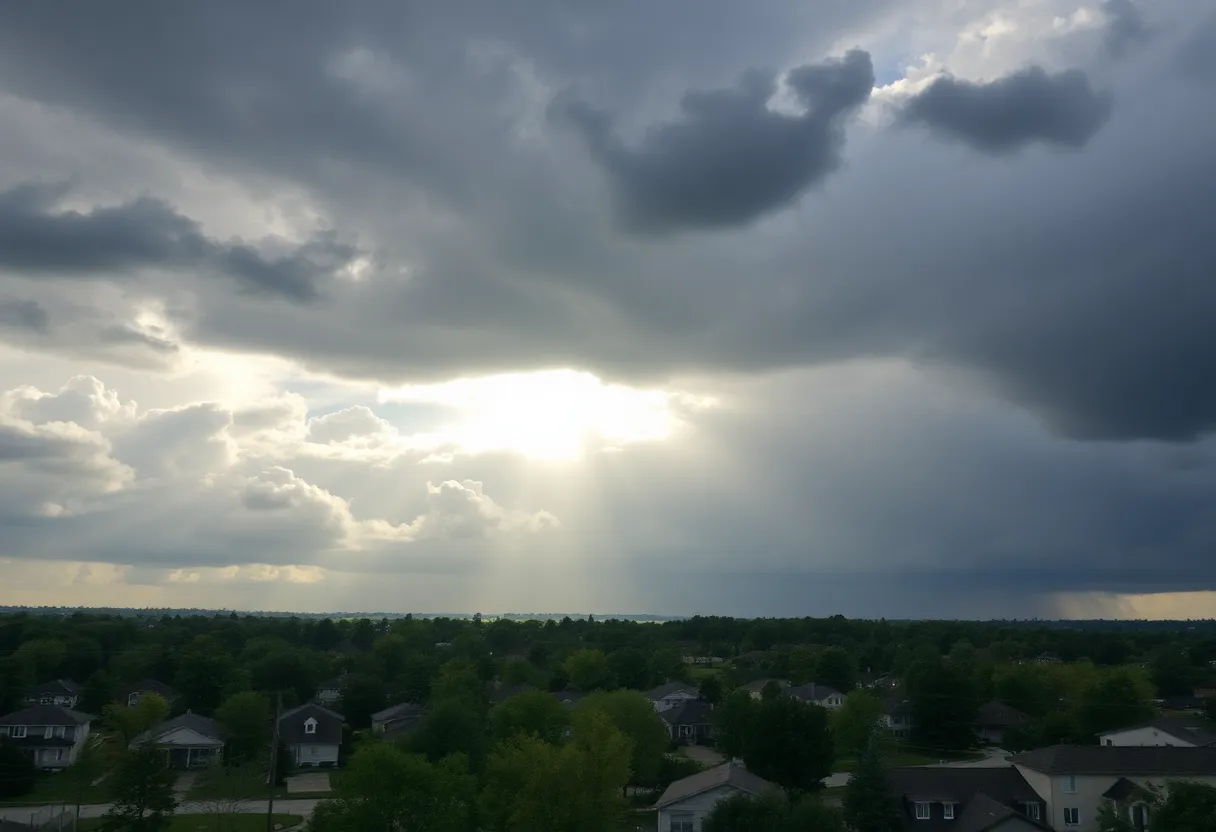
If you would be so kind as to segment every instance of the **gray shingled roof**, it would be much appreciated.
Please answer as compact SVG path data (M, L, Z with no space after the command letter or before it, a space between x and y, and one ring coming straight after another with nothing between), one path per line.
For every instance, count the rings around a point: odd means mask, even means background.
M983 728L1011 728L1020 726L1030 722L1030 717L1015 708L999 701L990 701L979 706L975 724Z
M952 832L986 832L1011 817L1016 817L1026 822L1038 824L1023 814L997 801L985 794L979 793L971 800L962 811L952 828Z
M309 703L282 713L279 720L280 738L285 744L341 744L344 716L314 703ZM310 717L317 721L316 733L305 733L305 723Z
M97 717L60 706L38 704L0 717L0 725L11 726L17 725L32 726L73 726L87 723Z
M751 693L761 693L767 684L774 681L784 690L790 687L790 682L780 679L763 678L748 683L742 686L742 689Z
M171 700L177 697L178 693L168 685L152 678L144 678L133 684L125 686L120 692L121 701L125 702L131 693L151 693L161 696L167 700Z
M887 771L893 792L901 798L901 815L905 828L926 832L982 832L998 822L1014 815L1025 816L1010 807L1026 802L1042 804L1042 800L1017 769L1011 765L1002 767L961 767L939 766L895 767ZM916 821L913 808L916 802L956 804L956 820L947 821L935 811L934 819Z
M159 723L151 729L135 737L133 743L143 742L149 738L159 738L170 732L184 727L204 737L215 740L223 740L226 731L223 725L215 720L192 712L188 712Z
M713 708L709 703L697 700L687 700L665 711L659 713L660 718L669 725L675 726L682 725L704 725L713 723Z
M1010 759L1013 763L1047 774L1136 775L1144 776L1157 775L1216 775L1216 746L1194 747L1166 746L1091 746L1057 745L1015 755Z
M80 691L80 685L69 679L56 679L34 686L28 690L26 696L34 698L44 695L61 696L77 696Z
M676 781L670 784L653 807L657 809L679 802L689 797L723 786L728 786L751 795L758 795L775 788L773 784L748 771L739 763L732 761Z
M680 691L687 691L691 692L695 695L698 691L698 687L694 684L683 682L675 681L666 683L650 690L644 692L644 696L652 700L658 700Z
M391 706L373 714L371 718L374 721L386 721L400 717L409 716L425 710L423 706L412 702L403 702Z
M804 701L813 702L819 702L833 695L844 696L841 692L831 687L813 682L807 684L789 688L786 694Z

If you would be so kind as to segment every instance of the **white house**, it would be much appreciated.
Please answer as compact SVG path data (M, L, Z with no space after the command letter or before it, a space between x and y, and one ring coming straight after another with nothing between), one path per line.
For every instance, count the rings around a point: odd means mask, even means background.
M340 701L343 697L345 690L347 680L345 674L325 681L318 685L315 696L316 701L324 705L331 705Z
M188 712L179 716L164 721L134 738L132 746L150 742L165 751L171 765L176 768L186 769L204 766L218 759L222 754L225 743L223 726L215 720Z
M776 788L773 784L749 772L739 762L731 761L676 781L670 784L654 806L658 814L657 832L701 832L704 819L719 801L734 794L741 793L755 796Z
M645 692L644 695L651 700L656 712L662 712L670 709L684 702L699 699L699 693L698 686L683 682L667 682L665 684Z
M303 767L312 766L332 766L337 764L343 733L344 716L314 703L309 703L284 712L280 717L279 728L281 741L287 746L295 765Z
M88 738L93 716L55 705L43 705L39 704L0 717L0 737L4 737L15 746L30 755L38 768L56 770L65 768L75 761Z
M844 695L839 691L828 686L812 682L807 684L788 688L786 693L795 698L829 709L837 709L843 705Z
M1180 717L1168 717L1143 725L1106 732L1099 735L1100 744L1104 746L1169 746L1196 747L1216 745L1216 726L1204 719Z
M1126 812L1134 824L1146 829L1151 828L1148 803L1143 799L1146 787L1167 788L1171 781L1194 781L1216 786L1216 747L1148 746L1080 746L1059 745L1015 755L1010 760L1046 804L1044 822L1057 832L1097 832L1098 811L1104 805L1113 805Z
M775 682L783 692L789 689L791 684L788 680L778 679L762 678L743 685L739 688L745 691L754 699L758 700L762 698L764 689L770 682Z

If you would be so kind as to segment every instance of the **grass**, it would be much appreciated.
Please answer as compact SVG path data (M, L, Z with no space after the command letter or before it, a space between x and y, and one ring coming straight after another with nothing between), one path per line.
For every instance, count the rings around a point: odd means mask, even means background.
M167 832L264 832L266 824L265 814L245 814L221 816L201 814L174 815ZM303 822L304 818L298 815L276 813L273 817L276 825L281 824L282 830L297 827ZM80 832L94 832L101 829L104 819L99 818L82 820L79 825Z
M213 787L205 771L200 775L184 798L185 802L200 801L218 797L254 800L268 799L273 796L275 800L325 798L334 797L333 792L289 792L285 786L270 788L261 777L254 777L222 781ZM338 771L329 771L331 790L336 784Z
M981 759L983 755L969 752L942 753L931 756L916 752L898 748L883 752L883 763L887 766L910 766L933 765L937 764L943 759L956 760L974 760ZM833 767L833 772L852 772L856 766L856 758L850 757L837 759Z
M70 773L43 773L39 775L34 788L30 793L22 797L5 801L0 801L0 805L23 806L66 804L75 804L77 800L77 783ZM98 785L87 785L79 796L81 804L109 802L109 789L104 781Z

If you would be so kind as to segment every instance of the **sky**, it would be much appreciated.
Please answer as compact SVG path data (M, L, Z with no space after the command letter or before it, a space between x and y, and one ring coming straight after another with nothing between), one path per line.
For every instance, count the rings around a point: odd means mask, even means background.
M1216 617L1216 8L1195 0L887 0L349 1L46 0L0 7L0 604L212 607L261 610L542 611L891 617Z

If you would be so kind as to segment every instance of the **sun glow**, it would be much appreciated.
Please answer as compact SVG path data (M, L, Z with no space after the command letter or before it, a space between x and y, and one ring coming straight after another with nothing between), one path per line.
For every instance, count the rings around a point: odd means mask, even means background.
M457 415L453 422L440 430L456 444L472 453L506 449L539 460L566 461L579 458L589 445L612 451L630 443L660 441L668 438L680 423L673 409L673 394L660 390L647 390L606 383L589 373L565 369L461 379L430 385L413 385L379 392L381 401L439 404L453 409Z

